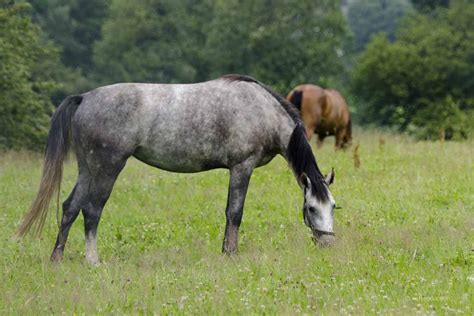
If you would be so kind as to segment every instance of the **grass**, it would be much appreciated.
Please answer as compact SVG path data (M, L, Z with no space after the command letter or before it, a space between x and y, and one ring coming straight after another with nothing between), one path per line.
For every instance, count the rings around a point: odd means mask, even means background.
M22 216L36 193L41 167L41 157L25 153L4 153L0 155L0 314L98 313L223 314L401 314L428 313L473 315L474 308L474 143L448 143L416 142L403 136L358 131L356 142L360 143L361 168L354 168L352 151L334 152L331 137L321 149L315 150L321 170L326 171L335 166L336 178L332 191L340 209L335 216L337 242L333 248L317 249L311 241L309 231L302 222L302 195L291 172L282 158L277 157L267 166L257 169L252 178L241 228L240 253L230 258L220 254L225 218L228 171L219 170L196 174L175 174L157 170L131 159L119 179L104 212L99 231L98 245L102 263L99 267L89 267L84 261L83 221L80 217L72 228L63 264L50 264L49 259L57 231L55 213L53 209L40 241L30 238L18 243L11 238ZM66 197L73 185L77 171L74 163L68 163L63 181L62 200Z

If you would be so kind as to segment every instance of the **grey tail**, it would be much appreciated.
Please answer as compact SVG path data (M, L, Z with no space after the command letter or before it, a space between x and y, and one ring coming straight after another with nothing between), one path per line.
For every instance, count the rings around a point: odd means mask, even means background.
M290 102L293 103L298 110L299 111L301 112L302 101L303 97L303 91L295 90L292 94L290 98Z
M62 176L63 168L63 164L67 157L71 142L71 122L75 112L82 101L83 97L79 95L68 96L60 105L52 116L51 123L46 145L42 176L39 189L36 197L24 218L16 233L16 237L23 237L32 229L34 235L39 237L45 222L49 207L50 201L55 192L59 192Z

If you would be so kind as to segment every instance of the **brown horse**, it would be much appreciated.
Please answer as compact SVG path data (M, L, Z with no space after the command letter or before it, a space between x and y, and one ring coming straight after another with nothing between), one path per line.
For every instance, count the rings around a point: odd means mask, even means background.
M287 99L297 107L301 114L305 127L308 140L310 140L315 132L318 136L317 144L321 146L325 137L333 135L337 138L335 145L337 149L350 145L352 136L350 115L347 104L342 96L338 91L331 89L324 89L318 86L310 84L304 84L296 87L288 94Z

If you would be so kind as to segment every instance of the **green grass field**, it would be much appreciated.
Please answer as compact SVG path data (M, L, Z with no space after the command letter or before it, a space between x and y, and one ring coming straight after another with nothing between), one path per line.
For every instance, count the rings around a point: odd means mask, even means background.
M474 143L416 142L404 136L358 131L355 143L360 142L360 168L354 168L352 150L335 153L331 137L322 149L315 150L320 168L326 173L333 165L337 176L331 190L340 208L335 215L336 243L332 248L318 249L310 240L311 233L302 222L302 194L284 159L278 156L270 164L254 171L247 198L241 230L239 255L229 257L220 254L225 220L224 211L227 193L228 171L219 170L197 174L174 174L155 169L131 159L119 179L104 212L99 230L98 244L102 264L97 267L88 266L84 259L83 221L81 216L72 228L63 264L50 264L49 259L57 231L55 211L53 207L41 240L29 238L19 242L12 240L17 225L36 193L41 171L41 156L24 153L0 153L0 314L98 313L193 314L404 314L427 313L472 315L474 311ZM75 181L76 165L72 162L67 164L60 200L65 199Z

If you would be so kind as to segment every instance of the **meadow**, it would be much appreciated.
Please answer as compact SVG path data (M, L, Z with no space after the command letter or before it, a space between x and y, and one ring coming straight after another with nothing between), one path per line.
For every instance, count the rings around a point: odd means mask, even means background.
M354 167L353 150L334 152L333 138L328 138L321 149L314 148L320 168L325 172L335 167L336 177L331 190L340 208L335 213L336 244L329 248L318 248L311 241L311 233L302 220L302 194L285 160L279 156L253 174L245 206L238 255L228 257L221 254L228 176L227 169L194 174L176 174L158 170L131 159L122 173L105 208L99 229L98 242L101 264L97 267L86 265L84 258L83 220L81 215L72 228L62 264L51 264L49 258L57 231L55 206L51 212L41 239L27 238L19 242L12 239L15 230L38 189L42 160L40 155L22 152L3 152L0 158L0 314L110 314L330 314L474 314L474 142L420 142L404 136L372 131L356 130L354 143L359 143L360 168ZM65 199L75 181L77 170L73 160L67 164L61 192L61 200Z

